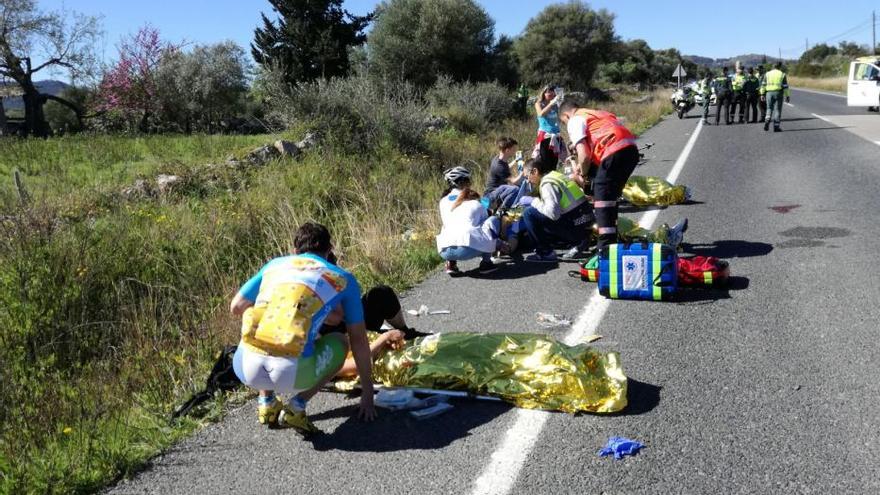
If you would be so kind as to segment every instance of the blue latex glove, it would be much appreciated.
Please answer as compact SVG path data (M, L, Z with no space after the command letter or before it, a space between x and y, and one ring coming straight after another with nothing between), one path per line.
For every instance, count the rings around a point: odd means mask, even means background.
M622 437L611 437L604 448L600 450L598 454L603 457L608 455L613 454L615 459L620 459L625 455L635 455L644 445L640 442Z
M530 196L524 196L519 199L518 204L518 205L523 206L530 206L535 197Z

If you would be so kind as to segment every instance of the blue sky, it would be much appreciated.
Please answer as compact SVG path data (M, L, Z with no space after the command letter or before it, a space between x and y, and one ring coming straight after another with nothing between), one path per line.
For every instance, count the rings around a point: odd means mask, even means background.
M654 48L676 47L684 53L720 58L746 53L764 53L773 56L781 49L785 58L796 58L803 51L807 37L811 45L852 30L850 34L830 40L835 44L844 39L871 44L871 9L880 10L880 1L848 0L835 2L806 0L778 0L772 3L765 0L710 1L596 0L588 3L594 8L606 8L616 14L615 30L623 39L643 38ZM42 9L56 9L61 7L93 15L102 15L105 38L101 48L106 59L112 60L116 53L115 47L121 36L135 31L147 21L158 28L167 40L206 43L231 39L247 47L260 20L260 10L270 12L269 2L262 0L155 0L145 1L103 0L37 0ZM527 22L545 6L557 2L548 0L477 0L496 22L496 34L518 35ZM370 11L377 2L373 0L345 0L344 7L353 13L360 14ZM714 5L726 5L722 13L715 10Z

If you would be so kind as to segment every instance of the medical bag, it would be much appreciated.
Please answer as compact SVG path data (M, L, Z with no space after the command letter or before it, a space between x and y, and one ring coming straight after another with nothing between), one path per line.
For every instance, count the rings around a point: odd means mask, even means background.
M670 300L674 295L678 285L678 257L675 249L670 246L658 243L639 242L630 244L611 244L602 248L599 255L598 290L603 296L613 299Z

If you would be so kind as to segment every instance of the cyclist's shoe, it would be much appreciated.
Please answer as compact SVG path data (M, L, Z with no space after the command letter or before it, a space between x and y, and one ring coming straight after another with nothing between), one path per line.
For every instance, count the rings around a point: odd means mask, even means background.
M258 405L258 420L260 424L267 425L271 427L278 425L278 417L283 407L282 402L276 398L275 398L273 403L269 405Z
M306 415L305 411L299 411L295 412L289 408L283 408L278 417L278 424L282 427L292 428L299 434L305 437L322 433L320 429L313 425Z

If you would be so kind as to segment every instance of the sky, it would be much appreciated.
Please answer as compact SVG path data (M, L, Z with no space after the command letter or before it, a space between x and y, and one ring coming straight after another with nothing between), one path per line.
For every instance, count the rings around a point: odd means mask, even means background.
M595 0L587 3L593 8L606 8L616 15L615 30L624 39L643 38L654 49L677 48L684 54L723 58L748 53L760 53L775 57L781 49L784 58L797 58L803 51L807 42L811 45L822 42L836 44L843 39L871 45L871 10L880 10L880 0L839 0L835 2L808 0L738 0L734 2L689 2L661 0ZM118 40L148 22L157 28L165 39L175 42L211 43L231 39L247 49L253 37L253 31L260 23L260 11L271 12L270 4L263 0L36 0L43 10L67 9L101 17L105 35L99 50L107 61L115 59ZM529 20L542 9L561 0L477 0L496 22L496 34L519 35ZM343 7L356 15L371 11L377 0L344 0ZM725 5L720 12L714 5Z

